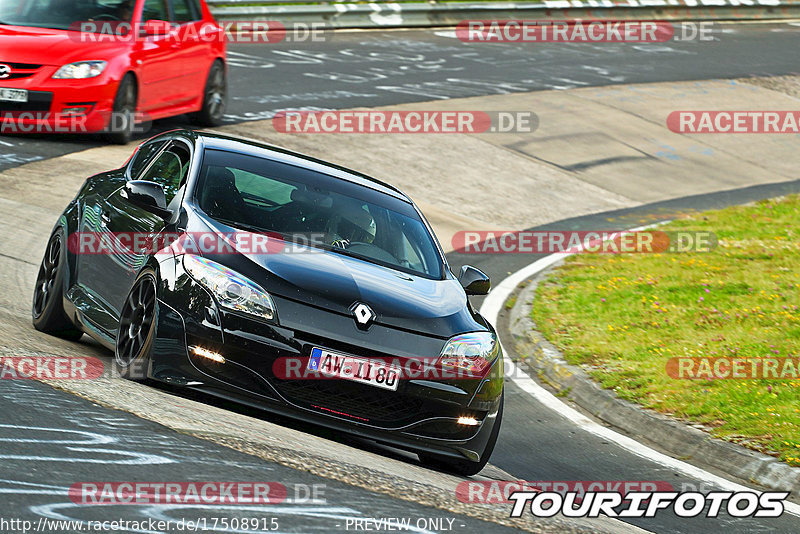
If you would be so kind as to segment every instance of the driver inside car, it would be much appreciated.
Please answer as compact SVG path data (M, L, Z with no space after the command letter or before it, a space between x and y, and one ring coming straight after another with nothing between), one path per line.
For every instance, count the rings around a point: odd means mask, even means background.
M364 206L354 201L349 200L342 200L334 206L334 212L331 216L326 226L326 231L332 246L345 249L354 244L364 244L371 245L375 239L376 231L376 224L374 219Z
M116 9L116 15L119 20L128 22L132 21L134 4L133 0L125 0L119 4Z
M73 0L51 0L47 3L42 1L35 3L30 11L30 14L39 18L43 21L56 21L60 22L69 19L76 19L76 12L80 6Z

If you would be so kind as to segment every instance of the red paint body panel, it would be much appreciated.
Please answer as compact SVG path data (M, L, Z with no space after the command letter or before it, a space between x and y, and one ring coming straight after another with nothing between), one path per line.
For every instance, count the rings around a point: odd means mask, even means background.
M0 120L14 116L20 124L39 125L64 123L69 120L61 113L64 108L85 105L89 110L83 117L68 119L83 124L83 131L92 132L102 131L107 127L119 84L126 74L131 73L136 77L138 98L137 121L157 119L201 110L207 75L213 62L226 59L226 44L223 30L214 20L204 0L197 0L200 13L197 21L173 24L168 35L133 37L134 32L127 38L88 32L55 29L16 25L0 25L0 89L24 89L28 91L30 107L11 112L9 102L0 101ZM60 67L77 61L107 61L107 66L99 76L86 79L56 79L52 77ZM143 25L142 17L145 0L135 0L131 27L136 28ZM87 24L102 24L101 19ZM197 35L211 36L198 40ZM166 6L171 5L171 0L164 0Z

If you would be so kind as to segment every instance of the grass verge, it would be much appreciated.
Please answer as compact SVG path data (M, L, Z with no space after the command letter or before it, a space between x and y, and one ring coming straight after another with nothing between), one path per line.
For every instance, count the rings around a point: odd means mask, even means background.
M676 254L584 254L571 257L538 287L531 315L541 332L562 350L568 362L580 365L605 388L613 389L618 396L666 414L703 425L714 435L781 458L792 466L800 466L800 379L674 379L666 371L668 360L678 357L775 358L800 356L800 249L799 237L800 197L796 195L692 216L672 222L658 230L712 231L720 242L712 252Z

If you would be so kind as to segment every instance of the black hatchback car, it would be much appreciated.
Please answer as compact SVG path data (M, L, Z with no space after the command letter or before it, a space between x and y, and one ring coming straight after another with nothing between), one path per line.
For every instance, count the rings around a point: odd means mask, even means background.
M490 280L474 267L462 267L459 278L453 275L430 227L413 202L394 187L353 171L269 145L207 133L175 130L145 141L123 168L90 177L63 213L50 237L34 290L33 325L42 331L76 340L85 332L115 352L115 361L126 376L188 387L416 452L424 464L466 475L476 474L486 463L497 440L503 409L503 356L493 328L470 304L467 295L488 293Z

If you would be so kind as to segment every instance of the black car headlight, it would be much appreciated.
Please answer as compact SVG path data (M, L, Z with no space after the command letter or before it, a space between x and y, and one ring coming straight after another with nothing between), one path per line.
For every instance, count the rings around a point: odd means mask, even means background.
M496 357L499 346L496 336L490 332L474 332L454 336L447 341L440 355L438 362L440 366L454 369L463 373L473 375L481 375Z
M202 257L189 254L185 254L183 258L184 268L193 279L207 288L214 296L221 307L273 322L276 314L275 306L271 297L267 292L255 283L245 277L218 263Z

